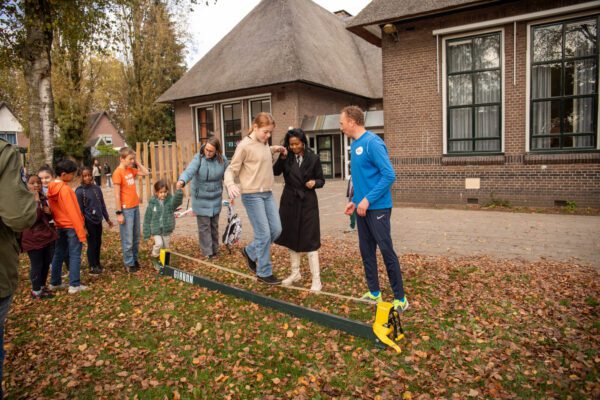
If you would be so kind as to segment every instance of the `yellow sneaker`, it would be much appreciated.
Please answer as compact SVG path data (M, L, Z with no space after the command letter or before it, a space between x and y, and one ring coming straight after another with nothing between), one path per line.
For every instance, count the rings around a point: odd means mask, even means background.
M405 296L403 300L395 299L394 298L393 305L394 309L399 312L403 312L409 309L409 303Z

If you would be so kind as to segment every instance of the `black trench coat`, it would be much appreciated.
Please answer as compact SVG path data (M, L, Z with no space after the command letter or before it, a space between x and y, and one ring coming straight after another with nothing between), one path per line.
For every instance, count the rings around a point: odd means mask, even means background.
M308 252L317 250L321 247L320 238L320 226L318 201L315 189L323 187L325 182L320 161L317 155L309 149L306 148L302 162L299 167L293 153L289 151L286 159L278 159L273 167L274 175L279 175L283 173L285 183L280 202L279 210L283 231L275 243L297 252ZM310 180L315 180L315 185L313 189L308 189L305 185Z

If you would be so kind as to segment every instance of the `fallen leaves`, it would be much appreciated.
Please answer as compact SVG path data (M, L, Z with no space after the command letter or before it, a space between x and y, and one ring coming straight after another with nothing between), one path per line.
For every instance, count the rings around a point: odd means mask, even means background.
M120 248L115 234L107 234L103 258L107 272L93 280L84 270L82 278L86 284L91 281L92 290L75 297L60 293L50 301L34 302L29 299L26 260L21 269L20 289L10 313L6 335L7 358L4 378L10 398L65 398L93 396L97 398L261 398L265 399L322 397L380 399L475 398L559 398L564 397L599 398L600 281L598 272L581 266L544 260L536 263L492 260L486 257L458 258L405 255L401 261L411 308L402 318L407 337L401 341L402 355L374 348L371 343L248 302L165 278L159 280L144 259L142 273L130 276L123 273L119 254L106 248ZM328 291L351 295L365 292L365 283L357 246L327 238L320 251L323 282ZM280 288L269 288L183 261L177 265L184 269L312 308L370 322L374 308ZM286 275L289 264L288 253L275 245L273 255L276 275ZM198 254L196 239L179 238L173 242L183 253ZM240 255L221 255L219 264L245 272ZM390 294L382 262L380 276L384 297L389 300ZM310 276L307 272L300 284L310 287ZM304 258L301 270L309 271Z

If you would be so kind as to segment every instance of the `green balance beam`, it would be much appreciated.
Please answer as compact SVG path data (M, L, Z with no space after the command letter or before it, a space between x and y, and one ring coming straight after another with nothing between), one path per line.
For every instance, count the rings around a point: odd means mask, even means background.
M199 276L185 272L168 265L163 267L157 261L153 261L155 267L161 275L168 276L181 281L236 297L292 315L296 317L309 320L329 328L345 332L351 335L373 341L380 346L381 344L373 332L372 326L365 323L338 316L336 315L315 310L284 301L272 298L253 292L215 281L211 279Z

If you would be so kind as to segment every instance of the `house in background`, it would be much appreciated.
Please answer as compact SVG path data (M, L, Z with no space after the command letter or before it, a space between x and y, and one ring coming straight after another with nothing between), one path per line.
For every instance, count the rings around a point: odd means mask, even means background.
M117 150L127 145L121 134L111 121L106 111L102 111L100 112L93 113L88 116L85 130L88 134L88 139L85 145L85 147L90 149L92 156L97 156L99 153L96 146L105 145L112 147Z
M249 130L254 117L263 110L272 113L277 123L271 142L280 144L288 127L300 127L305 118L338 113L344 106L355 104L369 110L382 110L381 50L346 30L345 21L350 15L344 11L331 13L310 0L263 0L244 19L179 80L160 97L157 101L174 104L177 142L193 146L216 134L221 140L225 153L229 158L233 155L236 145ZM340 177L344 175L347 161L348 142L338 129L330 131L312 131L310 135L312 148L324 158L332 160L328 177ZM316 140L325 135L327 139Z
M385 140L398 177L393 189L395 200L420 203L486 203L495 199L507 200L516 205L554 206L574 202L579 206L600 207L600 179L599 98L598 83L600 2L559 0L500 1L487 0L401 1L374 0L349 22L348 29L365 40L382 48Z
M18 146L22 148L27 148L29 145L29 139L24 133L23 127L13 113L9 106L4 102L0 102L0 138L5 140L10 143Z

